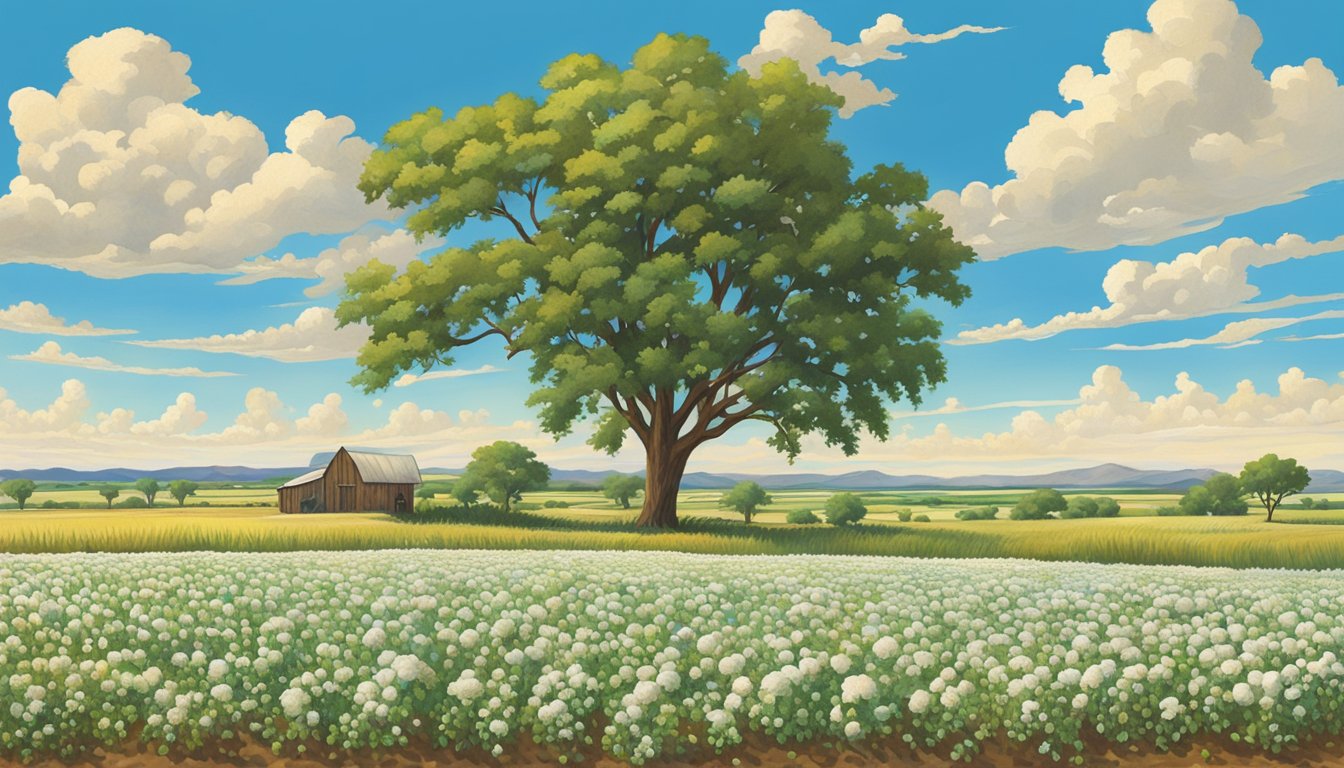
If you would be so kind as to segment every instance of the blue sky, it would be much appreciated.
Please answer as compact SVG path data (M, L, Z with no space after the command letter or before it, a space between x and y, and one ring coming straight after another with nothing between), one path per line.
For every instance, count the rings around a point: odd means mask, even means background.
M613 462L582 445L582 435L554 443L535 429L524 367L488 345L459 355L456 375L366 396L346 384L353 372L351 333L331 333L322 314L337 302L341 265L382 247L404 261L419 253L400 233L395 214L364 209L348 198L358 162L387 126L429 105L451 112L509 91L532 93L547 63L575 50L622 62L660 30L707 36L734 62L760 45L765 56L818 57L818 75L847 68L823 56L827 31L835 43L854 44L884 13L903 17L902 34L930 35L975 25L948 40L893 43L898 60L871 57L855 68L875 88L896 94L887 104L858 109L833 130L860 168L897 160L923 172L958 235L983 253L963 275L975 292L956 310L942 308L950 380L926 400L924 410L940 412L908 418L906 404L892 404L905 431L894 442L872 442L854 460L809 444L799 467L832 471L872 467L891 471L1025 470L1113 460L1145 466L1234 466L1266 449L1344 468L1344 339L1282 340L1344 333L1344 159L1322 136L1340 136L1344 94L1333 74L1344 68L1344 6L1334 2L518 3L501 19L497 5L426 4L413 10L338 3L30 5L9 10L0 32L0 87L7 94L33 88L54 95L73 78L66 54L83 44L85 92L53 108L30 90L10 101L12 131L0 131L0 172L25 190L0 197L0 426L23 439L0 444L0 465L161 466L183 463L304 463L313 451L341 442L414 450L432 464L457 464L479 443L496 438L525 440L552 463L599 468ZM1178 260L1161 279L1135 284L1101 328L1073 327L1034 341L985 330L1018 318L1025 327L1109 304L1103 281L1123 260L1159 264ZM125 159L131 130L145 125L144 110L166 103L171 120L152 123L160 152L183 151L174 192L133 181L149 174L144 156ZM705 452L701 465L775 472L786 466L745 429ZM1062 138L1022 131L1036 110L1102 114L1063 150ZM1006 185L1004 195L1050 213L984 208L955 196L970 184ZM1126 173L1153 153L1179 158L1157 189ZM1135 29L1140 37L1119 74L1102 53L1109 34ZM69 206L87 193L95 212L50 220L38 184ZM1061 98L1061 79L1077 64L1117 80L1076 84L1069 104ZM1126 220L1101 227L1081 194L1133 202L1104 212ZM263 169L305 157L305 184ZM218 220L182 223L191 195ZM286 129L296 124L312 150L286 150ZM1284 324L1252 334L1235 323L1283 318ZM69 149L97 129L105 142L92 149ZM451 236L459 245L490 231L478 226ZM1186 54L1230 49L1226 63ZM1243 38L1252 19L1264 41L1258 47ZM1149 78L1142 98L1120 80ZM1017 138L1017 167L1005 165L1005 150ZM1300 295L1311 302L1246 307ZM1281 100L1255 108L1237 106L1259 96ZM71 325L136 332L98 335ZM214 206L213 192L230 192L228 205ZM126 87L155 101L130 103ZM616 466L633 468L639 457L624 454ZM219 131L210 143L190 131Z

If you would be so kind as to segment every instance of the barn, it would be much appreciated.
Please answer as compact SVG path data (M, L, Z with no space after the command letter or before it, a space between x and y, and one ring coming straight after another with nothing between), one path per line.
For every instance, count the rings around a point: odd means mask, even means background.
M297 477L278 488L280 513L381 511L399 513L413 512L415 488L422 480L417 462L412 455L396 455L347 450L342 446L326 466Z

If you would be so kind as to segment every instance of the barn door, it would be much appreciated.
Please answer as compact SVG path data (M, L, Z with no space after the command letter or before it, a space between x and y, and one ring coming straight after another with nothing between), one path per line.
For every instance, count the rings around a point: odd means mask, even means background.
M343 512L351 512L355 511L355 486L342 484L338 486L338 511Z

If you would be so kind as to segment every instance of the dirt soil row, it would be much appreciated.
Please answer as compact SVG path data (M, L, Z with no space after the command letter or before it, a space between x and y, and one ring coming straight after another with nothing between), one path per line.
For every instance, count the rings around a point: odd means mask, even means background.
M558 754L525 740L510 745L509 752L497 759L478 751L460 753L423 746L383 751L311 751L305 755L275 756L267 746L253 741L240 741L227 745L224 752L213 755L159 755L139 742L129 742L118 751L98 750L73 760L40 760L26 765L68 768L203 768L207 766L231 766L235 768L336 768L344 765L365 768L513 768L562 765ZM782 745L762 738L717 755L709 750L674 758L662 758L648 763L649 768L731 767L762 768L793 766L800 768L867 768L876 766L906 768L1029 768L1051 764L1048 759L1025 747L990 745L969 763L950 760L946 755L913 750L897 739L855 745L819 743ZM1277 755L1230 741L1205 740L1182 744L1168 753L1133 745L1116 750L1100 743L1084 757L1083 767L1135 766L1139 768L1187 768L1191 766L1231 766L1251 768L1319 768L1344 765L1344 737L1286 749ZM587 768L618 768L628 765L594 750L576 760L571 757L566 765ZM18 768L21 763L0 759L0 768Z

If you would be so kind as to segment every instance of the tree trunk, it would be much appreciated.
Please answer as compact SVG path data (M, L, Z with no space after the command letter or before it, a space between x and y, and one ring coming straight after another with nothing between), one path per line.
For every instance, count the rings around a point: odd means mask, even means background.
M744 511L745 524L749 525L751 523L752 513L750 510Z
M646 481L643 507L636 521L638 527L674 528L678 526L677 509L677 495L690 453L674 450L672 446L663 446L651 441L646 454Z

